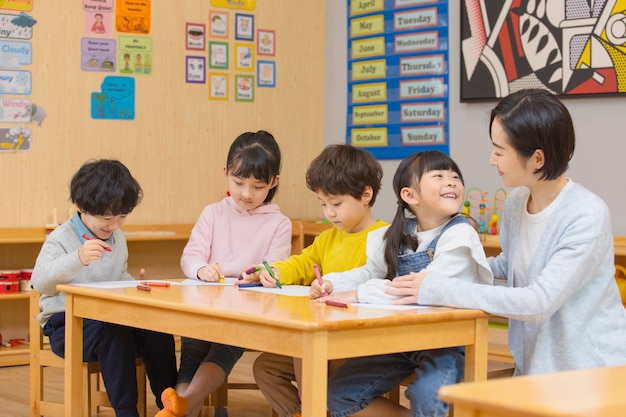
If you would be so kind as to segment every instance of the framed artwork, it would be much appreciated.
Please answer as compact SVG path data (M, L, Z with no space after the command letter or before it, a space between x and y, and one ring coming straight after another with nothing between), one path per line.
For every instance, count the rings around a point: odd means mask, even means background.
M228 69L228 64L229 44L226 42L221 42L209 41L209 67L216 69Z
M626 40L626 16L614 6L615 2L596 2L569 0L549 2L524 2L525 6L517 6L518 2L488 1L479 2L469 1L461 2L461 101L497 99L524 88L542 88L561 96L610 95L626 93L626 66L622 64L626 58L625 44Z
M204 24L188 23L186 25L186 49L191 50L205 50L205 43L206 27Z
M228 34L228 14L226 13L212 11L209 13L210 33L210 37L219 37L226 38Z
M205 57L201 56L186 56L186 83L200 83L204 84L206 81L206 62Z
M259 29L257 32L257 54L262 55L275 56L275 45L276 41L275 36L275 31Z
M235 39L237 40L254 41L254 16L247 14L241 14L237 13L235 16Z

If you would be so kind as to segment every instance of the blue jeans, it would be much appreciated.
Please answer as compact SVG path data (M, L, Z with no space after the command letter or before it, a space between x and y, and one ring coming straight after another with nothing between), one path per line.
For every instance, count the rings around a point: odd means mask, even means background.
M354 358L349 360L332 374L328 383L328 409L332 417L343 417L351 415L367 407L374 397L382 396L397 386L415 372L416 378L407 388L405 395L410 402L411 414L416 417L445 417L450 406L438 400L437 391L441 386L460 382L464 369L464 348L438 349Z
M227 376L229 375L237 361L243 354L245 349L237 347L183 337L181 337L181 358L177 384L186 383L190 383L200 365L204 362L210 362L216 364L222 368Z

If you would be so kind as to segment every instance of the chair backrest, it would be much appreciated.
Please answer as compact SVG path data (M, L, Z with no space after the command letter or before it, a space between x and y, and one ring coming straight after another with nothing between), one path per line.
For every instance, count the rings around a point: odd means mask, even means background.
M302 222L297 220L292 220L292 246L291 253L292 255L296 254L300 254L304 248L304 227Z

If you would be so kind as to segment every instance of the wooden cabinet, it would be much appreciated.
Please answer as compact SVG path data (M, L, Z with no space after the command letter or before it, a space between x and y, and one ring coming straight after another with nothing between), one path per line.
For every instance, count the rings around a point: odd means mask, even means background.
M189 237L193 224L161 224L159 225L127 225L123 227L128 243L129 257L128 270L133 276L137 276L141 268L146 268L146 279L166 279L181 278L180 257ZM0 270L16 270L33 268L37 256L46 237L44 228L1 228L0 233ZM19 292L18 293L0 294L0 332L4 340L15 339L28 339L29 315L28 310L29 292ZM9 348L0 346L0 366L10 366L30 363L28 345L22 344Z

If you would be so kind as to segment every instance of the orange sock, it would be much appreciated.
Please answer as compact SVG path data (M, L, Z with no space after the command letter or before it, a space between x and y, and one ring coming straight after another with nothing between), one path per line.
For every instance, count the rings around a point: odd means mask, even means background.
M167 388L162 392L161 397L162 402L164 406L164 411L168 411L170 413L175 417L184 417L187 411L188 407L187 400L183 397L179 396L176 392L174 388ZM166 414L158 416L161 417L170 417Z
M154 416L157 417L176 417L176 416L166 409L162 409Z

